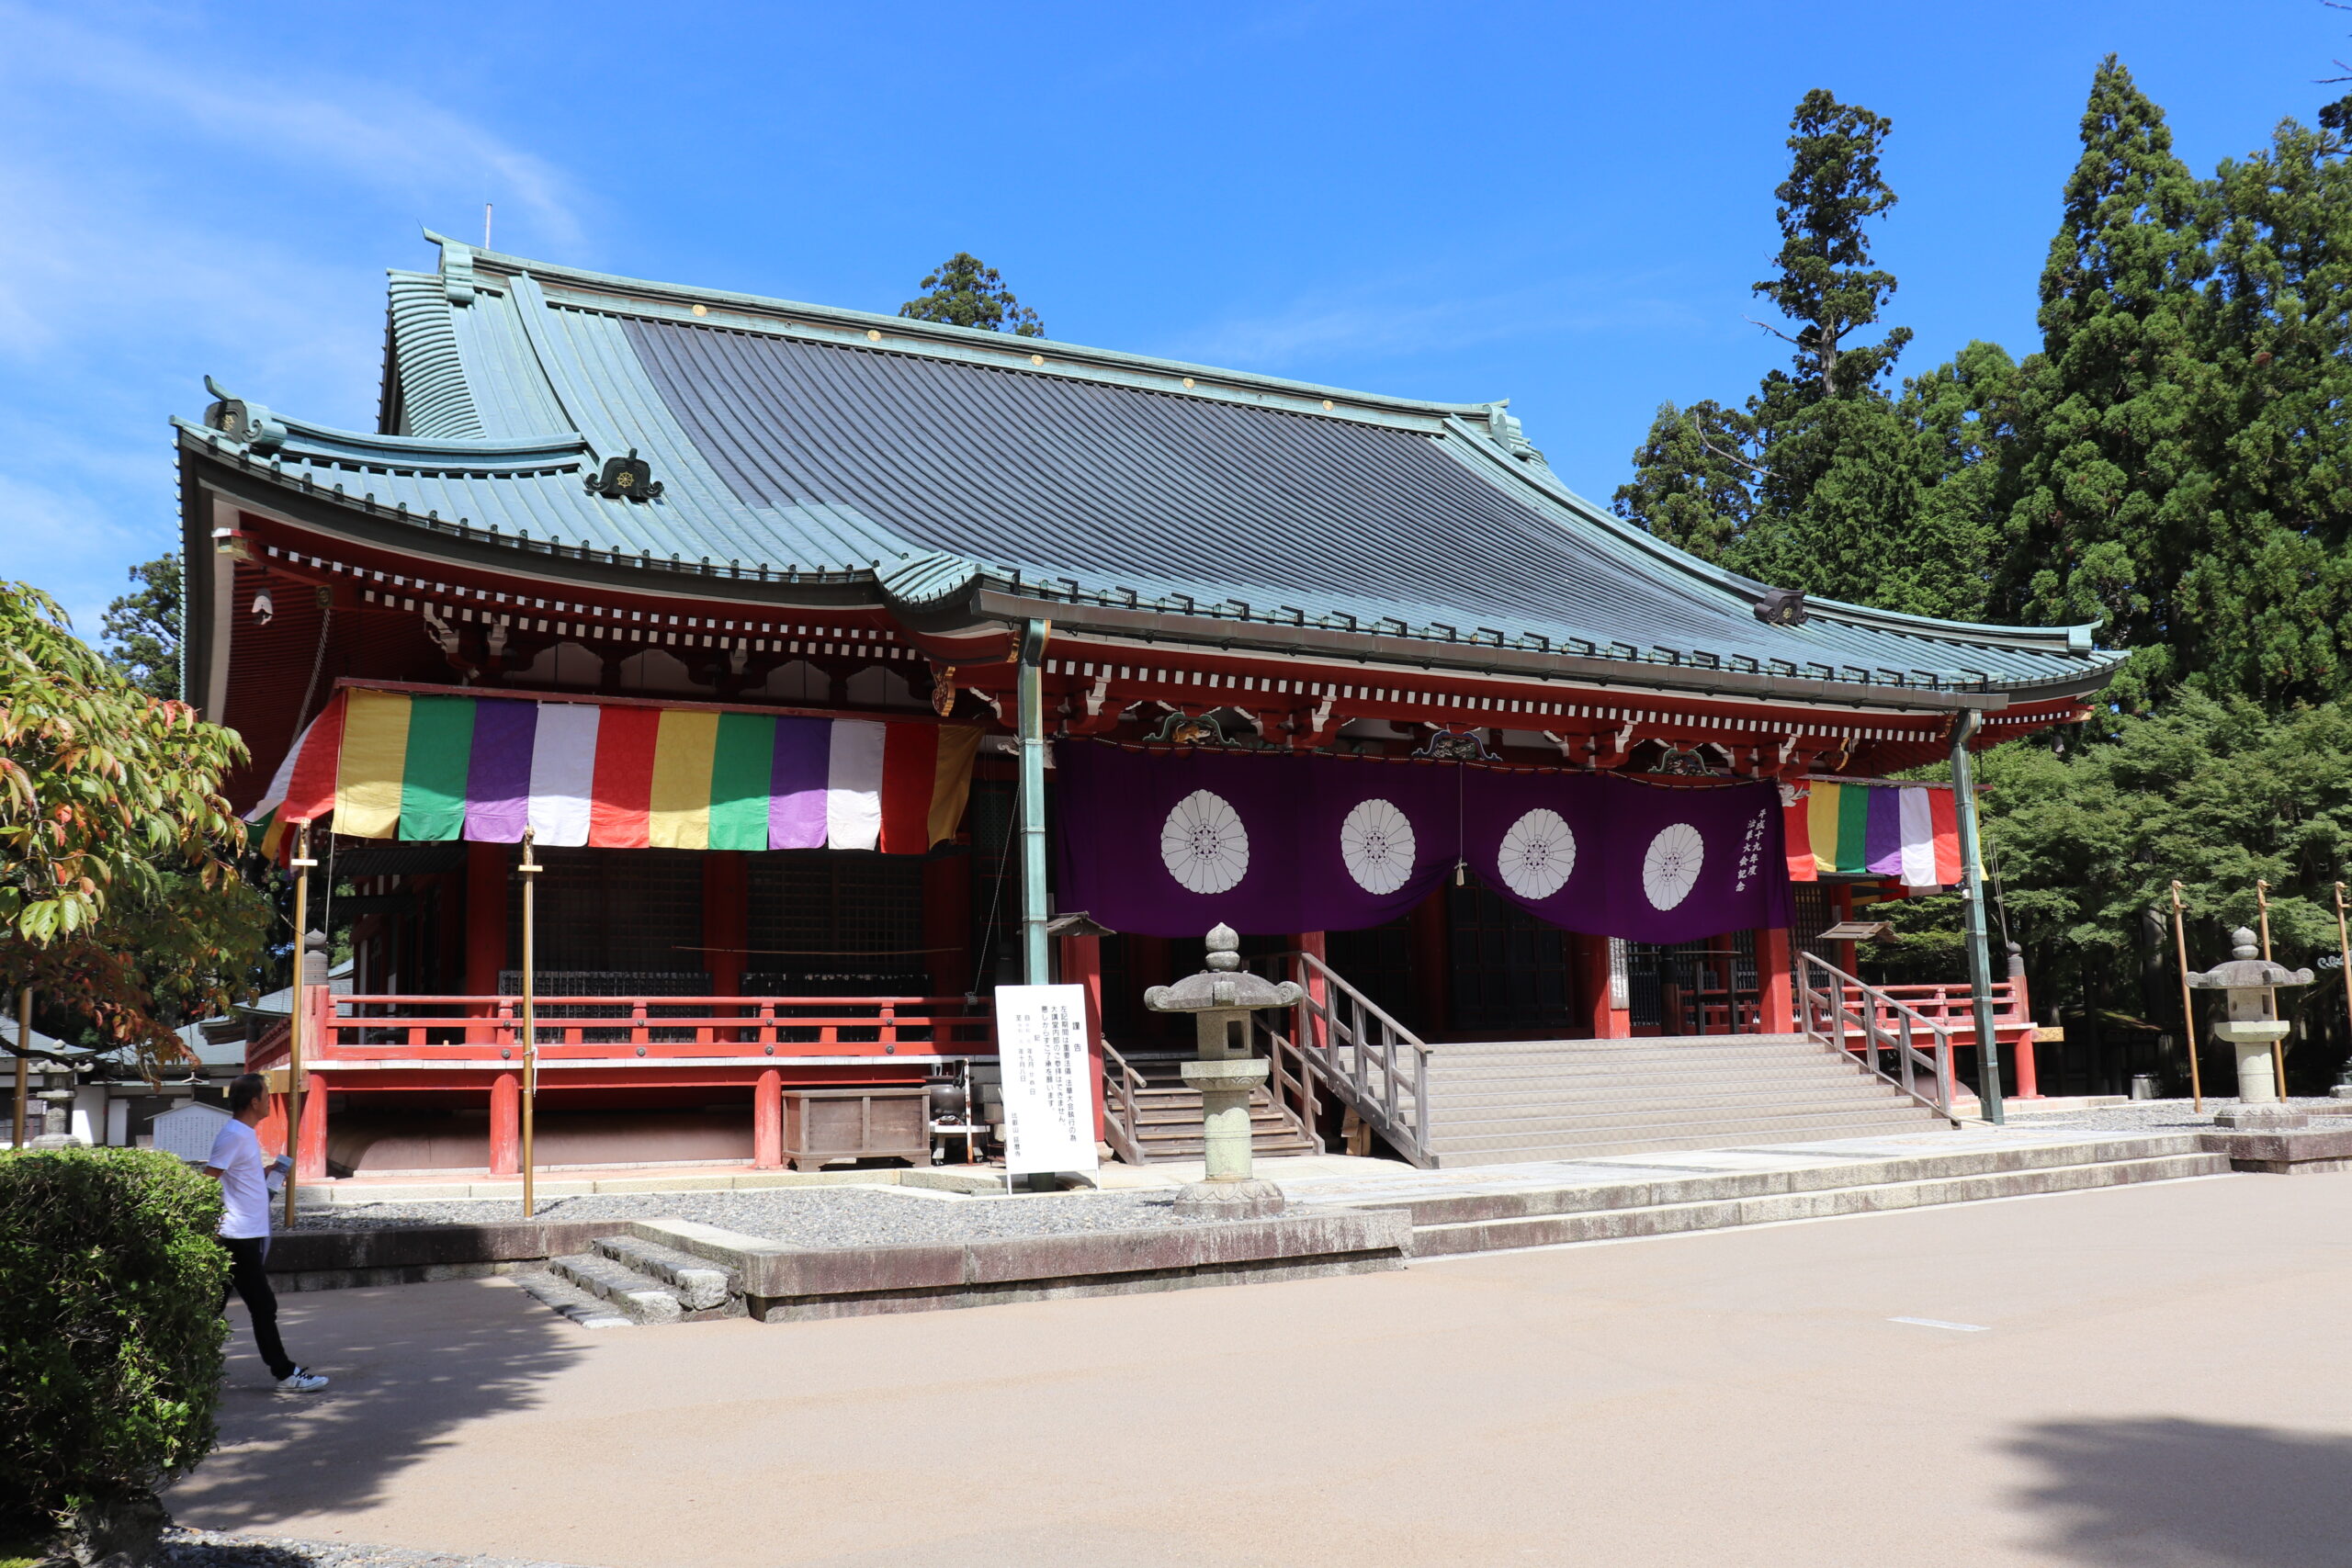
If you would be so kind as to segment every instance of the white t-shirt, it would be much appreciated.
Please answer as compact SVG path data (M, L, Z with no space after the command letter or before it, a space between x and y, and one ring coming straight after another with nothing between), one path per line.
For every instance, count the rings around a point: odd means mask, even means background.
M221 1172L224 1211L218 1234L231 1239L266 1237L271 1234L271 1217L264 1159L254 1130L243 1122L232 1120L221 1125L209 1156L207 1166Z

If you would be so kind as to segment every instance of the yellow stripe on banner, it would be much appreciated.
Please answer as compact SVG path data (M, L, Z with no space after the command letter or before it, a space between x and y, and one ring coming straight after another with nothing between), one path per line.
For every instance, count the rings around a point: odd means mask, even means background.
M943 726L939 730L932 799L928 818L928 842L933 845L954 838L966 809L977 750L983 733L976 727Z
M709 847L710 799L719 718L718 713L664 709L660 718L648 811L648 842L650 847L704 850Z
M411 697L404 694L354 689L349 691L337 775L334 830L341 835L382 840L395 836L401 815L403 777L411 713Z
M1811 784L1807 807L1808 832L1817 874L1834 874L1838 871L1838 860L1839 801L1842 785L1816 781Z

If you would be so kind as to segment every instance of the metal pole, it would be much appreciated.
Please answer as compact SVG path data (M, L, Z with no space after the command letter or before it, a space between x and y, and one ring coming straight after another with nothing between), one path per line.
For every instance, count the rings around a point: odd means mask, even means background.
M2257 879L2256 889L2259 928L2263 957L2266 963L2273 960L2267 897L2267 880ZM2283 1104L2289 1100L2284 1069L2284 1057L2287 1053L2288 1042L2281 1038L2273 1053L2277 1091L2279 1101Z
M1042 686L1042 655L1050 633L1050 621L1032 620L1025 625L1019 654L1017 708L1020 750L1020 800L1023 856L1023 980L1027 985L1049 984L1045 802L1045 744Z
M1973 999L1973 1015L1980 1062L1980 1106L1988 1121L1997 1125L2006 1122L2000 1079L1999 1046L1993 1027L1994 1006L1977 810L1968 743L1981 729L1982 715L1973 708L1963 711L1954 725L1951 743L1954 794L1962 857L1964 930Z
M12 1149L21 1150L26 1146L29 1092L28 1069L34 990L28 985L20 989L17 1042L17 1054L15 1060L12 1132Z
M303 1086L303 1026L308 999L307 989L308 886L309 872L317 863L310 855L310 823L306 820L297 823L297 844L290 864L296 873L294 924L295 933L292 998L289 1020L287 1152L289 1161L284 1193L284 1224L290 1229L295 1225L300 1156L300 1136Z
M524 1218L531 1218L535 1213L535 1168L534 1138L537 1046L535 1003L535 877L543 868L535 861L535 829L526 826L523 840L524 855L518 869L523 877L522 932L522 1016L524 1037L524 1081L521 1111L521 1145Z
M2184 1032L2186 1037L2195 1112L2202 1114L2201 1077L2199 1064L2197 1037L2185 944L2185 931L2180 882L2176 879L2169 885L2184 1014ZM2352 993L2347 994L2347 1003L2352 1006Z
M2340 968L2344 977L2347 1015L2347 1039L2352 1039L2352 931L2347 931L2345 884L2338 882L2335 886L2335 908L2338 916Z

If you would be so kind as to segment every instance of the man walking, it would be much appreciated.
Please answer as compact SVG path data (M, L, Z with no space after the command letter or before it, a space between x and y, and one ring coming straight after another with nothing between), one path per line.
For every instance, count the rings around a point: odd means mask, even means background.
M254 1127L266 1116L266 1085L260 1074L246 1074L232 1081L228 1095L232 1120L220 1128L208 1159L207 1173L221 1182L224 1208L219 1236L232 1258L231 1286L247 1308L258 1348L279 1391L306 1393L325 1387L330 1380L295 1363L285 1352L277 1326L277 1302L264 1267L271 1232L270 1198L264 1160ZM221 1304L224 1311L229 1292L224 1289Z

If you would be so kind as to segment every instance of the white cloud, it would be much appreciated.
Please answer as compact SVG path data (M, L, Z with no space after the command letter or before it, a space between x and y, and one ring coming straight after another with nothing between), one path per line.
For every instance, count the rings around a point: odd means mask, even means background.
M40 10L0 0L0 28L16 67L0 107L0 449L8 452L12 481L0 491L0 574L49 588L93 639L104 604L125 590L124 569L177 545L177 492L168 416L200 412L208 371L241 394L324 423L372 426L380 364L385 264L432 265L418 232L421 219L459 230L486 197L499 202L501 232L566 256L584 249L581 200L562 169L468 117L409 91L317 70L215 20L177 11Z

